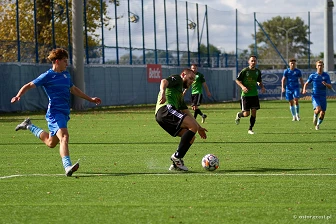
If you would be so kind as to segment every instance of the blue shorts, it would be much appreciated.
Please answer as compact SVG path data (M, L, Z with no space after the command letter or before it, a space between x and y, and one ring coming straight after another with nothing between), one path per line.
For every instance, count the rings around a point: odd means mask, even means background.
M67 122L68 122L70 118L69 115L66 115L61 113L57 113L51 114L48 112L47 112L46 116L45 116L48 123L48 126L51 137L52 136L56 135L57 131L61 128L67 128Z
M327 101L326 96L312 95L312 99L313 109L314 109L318 106L320 106L322 110L322 111L326 111L327 107Z
M300 98L300 88L295 88L297 89L286 89L286 100L290 101L296 98L296 99Z

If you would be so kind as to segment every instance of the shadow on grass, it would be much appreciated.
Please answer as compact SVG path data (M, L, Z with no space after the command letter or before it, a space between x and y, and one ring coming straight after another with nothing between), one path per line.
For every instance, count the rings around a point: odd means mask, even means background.
M228 170L219 170L215 172L224 173L284 173L300 171L315 171L323 169L329 169L327 168L317 168L319 169L313 168L259 168L253 167L250 169L246 169Z
M254 174L258 175L258 174L262 173L266 174L283 174L285 175L291 173L295 174L295 172L300 171L313 171L324 170L329 168L317 168L319 169L313 168L250 168L252 169L230 170L222 170L220 169L212 172L210 171L186 171L188 172L183 171L151 172L138 172L127 173L129 172L121 173L112 173L108 172L104 173L90 172L80 173L76 173L76 176L72 176L76 178L89 177L93 177L116 176L121 176L144 175L152 176L158 175L156 176L165 175L192 175L196 174L205 175L215 175L216 173L225 174L235 173L237 174L241 173L243 175L247 173Z

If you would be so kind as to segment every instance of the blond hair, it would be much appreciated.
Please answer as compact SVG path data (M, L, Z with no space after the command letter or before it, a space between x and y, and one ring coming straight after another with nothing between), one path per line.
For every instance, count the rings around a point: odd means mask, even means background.
M318 63L322 63L323 66L324 64L323 60L319 60L316 62L316 66Z

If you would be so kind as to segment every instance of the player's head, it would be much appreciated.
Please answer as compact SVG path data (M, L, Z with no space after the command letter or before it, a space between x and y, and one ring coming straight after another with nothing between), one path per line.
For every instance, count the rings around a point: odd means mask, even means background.
M251 55L249 58L248 63L249 63L249 67L251 68L255 68L255 67L257 63L257 57L255 55Z
M57 49L53 49L49 54L48 59L52 62L53 66L57 66L58 67L60 71L64 71L66 68L68 64L68 53L65 49L59 48L55 48Z
M194 82L195 78L195 74L193 70L189 69L184 69L181 74L181 76L183 80L183 88L189 88L190 85Z
M316 67L319 72L323 71L324 65L324 64L323 60L318 60L316 63Z
M289 60L289 63L290 69L294 69L296 65L296 60L297 59L293 58Z
M192 64L191 66L191 70L195 72L193 73L196 73L198 68L197 64Z
M68 52L64 49L60 48L56 48L56 49L51 50L49 54L48 59L53 63L57 62L55 61L57 60L61 60L65 58L68 59Z

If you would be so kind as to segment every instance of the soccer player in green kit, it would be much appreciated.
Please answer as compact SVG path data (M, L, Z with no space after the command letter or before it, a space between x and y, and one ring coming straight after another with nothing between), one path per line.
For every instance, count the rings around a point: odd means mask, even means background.
M250 125L248 130L248 134L254 134L253 128L256 120L256 114L258 109L260 109L260 106L258 94L257 85L260 86L262 93L265 93L266 90L262 82L261 75L261 71L256 68L257 60L256 56L252 55L248 60L249 66L243 69L238 75L236 82L238 86L242 89L241 96L241 107L242 111L237 113L235 121L238 126L242 117L247 117L251 114L250 121Z
M202 87L204 87L208 97L211 97L211 94L207 85L203 74L197 71L197 66L196 64L192 64L191 66L191 70L194 71L195 75L195 81L192 83L191 88L192 89L191 96L191 104L192 108L194 111L194 118L196 119L198 114L201 115L202 119L202 123L204 123L206 118L207 118L207 115L202 113L199 107L202 101L203 95ZM187 89L185 89L183 93L184 94L186 93Z
M182 90L187 88L195 81L195 75L193 71L189 69L184 69L180 75L172 75L165 79L162 79L160 85L160 92L159 92L156 106L155 115L156 120L161 127L173 137L179 136L181 139L178 147L175 153L172 154L171 158L172 164L169 168L169 170L184 171L188 171L188 168L184 164L183 158L193 143L195 138L195 134L198 132L202 139L206 139L206 129L201 127L197 122L190 112L184 100Z

